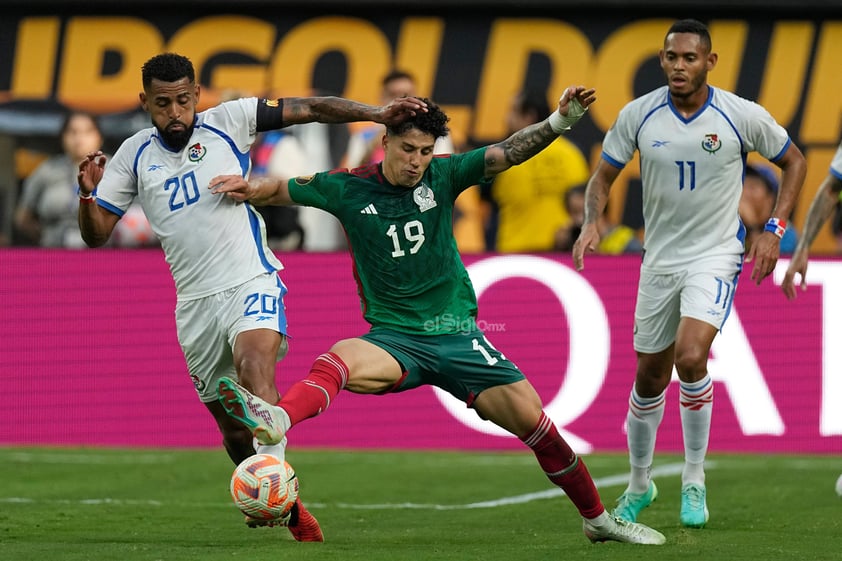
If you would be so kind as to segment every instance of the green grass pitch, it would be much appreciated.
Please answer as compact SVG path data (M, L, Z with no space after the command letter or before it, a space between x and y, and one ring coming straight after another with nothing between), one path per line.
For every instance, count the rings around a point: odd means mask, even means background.
M654 468L661 497L641 515L641 521L662 530L668 543L659 547L608 543L591 545L581 532L581 521L571 503L550 485L529 453L383 451L289 450L288 459L300 475L302 498L319 520L326 536L325 544L298 544L284 528L248 529L230 500L227 485L233 466L222 450L176 450L0 447L0 559L7 561L216 561L226 560L365 561L659 560L798 561L842 559L842 503L833 486L842 469L842 456L710 455L707 472L710 524L703 530L682 529L678 522L680 457L658 454ZM625 454L586 455L585 460L609 509L625 487L627 462Z

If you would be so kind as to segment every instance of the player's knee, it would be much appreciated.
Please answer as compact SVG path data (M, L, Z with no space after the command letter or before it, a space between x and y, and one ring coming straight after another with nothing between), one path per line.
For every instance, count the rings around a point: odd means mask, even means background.
M683 380L694 380L698 378L700 373L703 375L707 368L707 364L708 350L694 347L683 349L677 349L675 359L675 367L679 377Z
M672 368L665 371L643 370L638 370L636 375L634 387L637 394L643 397L654 397L660 395L667 387L671 379Z

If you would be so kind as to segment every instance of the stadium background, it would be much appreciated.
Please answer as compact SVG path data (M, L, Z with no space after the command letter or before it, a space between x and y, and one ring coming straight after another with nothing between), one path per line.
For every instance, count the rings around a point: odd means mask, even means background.
M20 148L49 146L55 139L61 106L85 108L102 114L111 145L148 121L137 112L138 68L150 55L166 49L189 55L197 65L207 107L229 87L259 95L305 95L318 90L376 103L379 79L393 64L413 70L421 91L447 107L457 141L480 143L501 139L509 100L524 85L545 88L552 98L570 82L595 85L601 99L571 137L595 161L602 136L623 103L663 82L656 56L664 30L675 17L694 16L709 22L720 60L711 82L760 102L787 128L808 159L809 173L795 223L799 224L842 136L842 73L842 8L832 1L782 2L642 2L633 8L618 1L572 2L403 2L358 1L353 9L331 2L250 2L184 1L174 6L159 2L67 3L34 0L0 4L0 185L8 198ZM218 446L218 435L188 383L174 331L172 282L159 251L110 250L79 252L0 248L0 381L15 400L13 422L0 426L0 444L52 444ZM630 326L637 272L636 258L593 258L583 276L574 273L566 256L552 255L525 262L516 256L466 256L476 283L489 282L479 304L492 341L521 366L537 386L556 420L582 451L624 450L623 420L633 367ZM785 261L761 288L743 281L730 322L714 347L711 372L718 381L713 450L842 452L842 413L831 406L842 398L841 358L830 342L839 338L834 290L842 265L830 255L811 265L812 290L788 304L777 287ZM410 394L380 398L345 395L326 415L296 429L295 446L516 448L516 440L494 434L427 388ZM340 254L283 255L293 338L291 354L279 368L281 387L304 374L311 360L334 340L363 331L347 256ZM639 226L639 182L632 164L613 190L615 219ZM667 415L658 448L680 450L677 412ZM833 252L836 240L825 230L814 248ZM198 435L171 428L197 424Z

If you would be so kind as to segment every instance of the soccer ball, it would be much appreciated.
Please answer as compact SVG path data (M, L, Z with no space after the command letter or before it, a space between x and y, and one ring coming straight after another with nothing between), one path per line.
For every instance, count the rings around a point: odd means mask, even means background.
M842 475L840 475L836 482L835 489L837 494L841 499L842 497Z
M131 205L120 220L116 224L112 236L114 244L119 247L133 248L136 247L146 247L159 244L158 239L153 230L140 205L136 203Z
M254 519L272 521L282 519L289 515L298 497L299 484L295 473L290 464L273 456L264 454L256 454L246 459L237 466L232 475L230 485L230 493L235 504L241 512Z

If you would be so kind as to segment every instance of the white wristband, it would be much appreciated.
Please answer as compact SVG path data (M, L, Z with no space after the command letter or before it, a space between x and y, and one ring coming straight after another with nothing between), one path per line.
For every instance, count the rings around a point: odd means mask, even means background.
M549 119L549 123L554 133L561 134L564 132L568 131L572 128L565 123L562 115L556 110L550 115Z
M549 123L553 131L558 134L571 130L572 126L587 112L587 108L583 107L577 98L573 98L568 101L568 112L566 116L561 114L557 110L552 113L549 118Z

